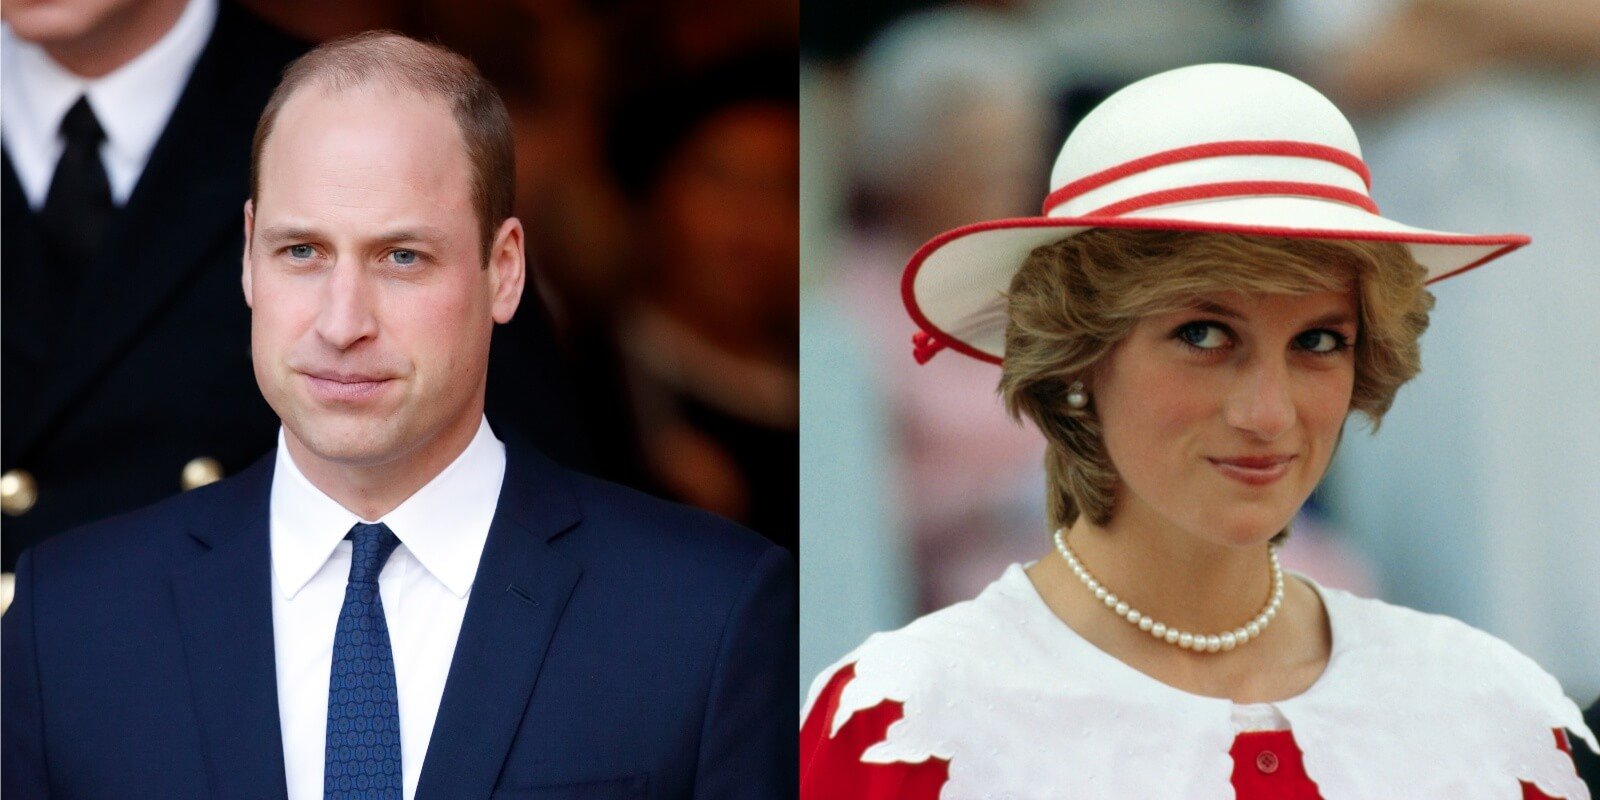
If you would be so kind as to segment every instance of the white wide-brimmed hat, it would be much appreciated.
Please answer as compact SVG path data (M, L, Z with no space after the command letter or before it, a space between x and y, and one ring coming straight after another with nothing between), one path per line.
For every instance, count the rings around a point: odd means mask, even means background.
M1404 242L1433 282L1474 268L1530 242L1520 234L1472 235L1418 229L1383 217L1369 195L1370 178L1351 125L1329 100L1297 78L1265 68L1230 64L1206 64L1175 69L1138 81L1115 93L1082 120L1063 145L1054 166L1042 216L981 222L942 233L922 246L911 259L902 279L903 298L920 330L913 341L920 363L945 347L997 364L1003 359L1006 307L1003 294L1031 250L1096 227L1233 233L1304 238Z

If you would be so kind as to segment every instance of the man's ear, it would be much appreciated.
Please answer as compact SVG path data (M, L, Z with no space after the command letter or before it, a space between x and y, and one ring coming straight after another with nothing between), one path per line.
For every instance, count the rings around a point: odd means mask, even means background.
M243 232L244 238L244 245L241 257L242 270L241 281L245 300L248 306L253 309L253 298L251 272L251 252L253 228L253 202L247 198L243 208L244 226Z
M490 249L486 268L490 274L492 316L495 322L503 324L511 320L520 303L525 281L526 267L523 230L520 220L515 217L509 217L500 225Z

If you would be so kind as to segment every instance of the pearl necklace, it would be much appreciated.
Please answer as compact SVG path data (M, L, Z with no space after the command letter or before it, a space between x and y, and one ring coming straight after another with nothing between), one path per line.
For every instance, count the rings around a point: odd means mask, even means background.
M1131 624L1159 640L1199 653L1215 653L1221 651L1229 651L1258 637L1277 615L1283 599L1283 576L1275 548L1269 545L1269 557L1273 586L1271 597L1264 608L1254 619L1237 629L1216 635L1201 635L1182 631L1159 622L1133 608L1099 583L1086 569L1065 542L1064 529L1058 529L1053 536L1057 550L1080 581L1107 607Z

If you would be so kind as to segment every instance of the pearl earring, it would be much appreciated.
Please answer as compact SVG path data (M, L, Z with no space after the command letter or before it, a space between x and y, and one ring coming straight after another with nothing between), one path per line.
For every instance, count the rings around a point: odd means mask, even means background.
M1065 400L1070 407L1077 410L1081 410L1087 407L1089 400L1086 390L1082 381L1074 381L1070 386Z

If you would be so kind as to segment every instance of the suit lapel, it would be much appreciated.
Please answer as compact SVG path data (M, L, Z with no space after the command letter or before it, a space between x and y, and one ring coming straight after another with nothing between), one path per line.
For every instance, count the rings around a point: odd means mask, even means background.
M509 442L507 469L495 515L475 579L417 789L416 800L442 800L446 798L487 798L494 786L523 717L555 629L581 571L576 564L555 552L547 542L579 522L580 514L565 473L542 456Z
M67 311L68 326L60 341L52 345L55 364L40 387L33 423L24 430L16 449L25 451L122 352L198 270L218 267L217 249L240 237L250 155L237 131L250 128L261 101L233 89L234 61L242 47L231 36L231 15L219 16L217 31L206 47L125 208L119 214L94 265L86 275L76 305Z
M270 453L232 481L212 500L213 515L196 521L190 534L211 549L172 573L175 604L213 798L285 797L287 793L276 683L269 534L269 495L274 454Z

